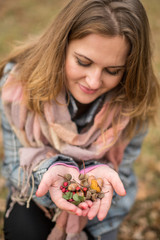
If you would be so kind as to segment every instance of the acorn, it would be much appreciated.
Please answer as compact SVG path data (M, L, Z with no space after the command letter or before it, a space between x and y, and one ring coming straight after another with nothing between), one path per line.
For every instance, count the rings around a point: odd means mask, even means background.
M102 178L98 178L96 179L99 186L101 189L103 186L103 179Z
M90 186L87 180L85 179L81 181L81 185L84 187L90 188L88 187Z
M79 178L78 176L79 180L81 180L85 179L85 175L83 174L79 174Z
M90 188L96 190L97 192L101 192L101 189L98 184L96 179L92 179L91 182L91 184Z
M86 196L86 200L90 200L92 196L91 192L89 191L87 191Z
M87 180L89 176L87 175L89 174L84 174L85 179Z
M70 181L72 178L71 174L65 174L64 177L67 181Z
M92 201L95 201L97 199L98 195L95 193L91 195L93 196L91 197Z
M81 180L80 184L85 187L89 186L88 181L86 179L82 179L84 180Z
M104 197L104 193L102 192L101 191L98 195L98 198L101 199Z
M90 189L90 191L92 194L96 193L96 190L94 189Z
M81 189L81 191L76 192L78 196L84 197L84 193Z
M75 191L77 186L79 186L75 183L71 183L68 187L68 190L71 191Z
M89 185L91 185L91 181L94 179L96 179L95 176L92 175L88 177L88 181Z

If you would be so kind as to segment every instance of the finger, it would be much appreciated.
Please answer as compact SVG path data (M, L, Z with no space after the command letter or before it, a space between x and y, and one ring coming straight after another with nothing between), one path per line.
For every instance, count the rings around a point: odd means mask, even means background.
M49 189L52 185L54 181L54 174L50 174L52 173L48 171L49 172L47 172L44 174L42 179L40 183L36 192L36 196L39 197L41 197L47 193Z
M99 210L100 204L100 199L97 199L93 204L91 208L89 210L88 214L88 218L91 220L96 216Z
M76 215L78 216L82 216L83 211L79 208L77 208L75 212ZM73 205L73 204L72 203L72 205Z
M58 205L57 203L57 207L59 207L59 208L73 213L79 216L83 215L82 214L82 209L78 208L78 207L71 203L70 203L64 199L62 199L64 198L60 199Z
M84 210L88 208L88 204L85 202L81 202L78 206L80 209Z
M112 172L108 173L107 178L107 179L110 183L114 189L117 194L121 196L125 196L126 195L126 191L122 182L118 174L118 173L113 170Z
M105 197L100 200L100 204L99 209L97 216L100 221L101 221L106 217L111 205L112 201L112 196L113 190L111 193L111 191L107 193L105 193Z
M89 200L86 200L86 201L79 204L78 207L82 209L82 216L87 216L88 213L90 208L93 204L93 202Z
M92 207L93 203L91 200L86 200L85 202L87 203L89 208Z
M85 216L83 217L87 216L90 209L89 208L87 209L82 211L82 216Z
M60 199L59 200L56 205L58 207L63 210L70 212L79 216L83 215L82 214L82 209L78 208L78 207L71 203L70 203L64 199L62 198Z

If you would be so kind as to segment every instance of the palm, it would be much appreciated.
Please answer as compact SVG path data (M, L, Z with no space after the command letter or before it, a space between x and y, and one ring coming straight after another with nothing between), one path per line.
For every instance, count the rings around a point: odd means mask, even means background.
M97 178L102 178L103 180L103 185L102 190L105 194L104 193L104 198L100 199L97 199L93 204L88 213L88 217L89 219L93 219L96 216L96 214L99 219L99 220L103 220L106 216L108 212L111 205L113 193L113 190L115 190L119 195L124 196L126 193L122 183L117 173L109 167L107 166L99 167L98 167L93 170L89 172L89 175L92 175L96 177Z
M49 190L51 198L56 205L59 208L64 210L73 212L78 215L82 215L83 211L80 209L86 209L92 205L90 201L86 201L86 202L80 204L79 207L78 207L67 201L62 197L62 192L60 188L61 185L63 184L64 180L63 176L66 174L71 174L73 179L77 180L78 182L79 171L73 168L66 167L61 165L58 165L54 167L49 169L44 175L42 180L39 186L38 190L36 194L39 198L40 197L46 194L48 191Z

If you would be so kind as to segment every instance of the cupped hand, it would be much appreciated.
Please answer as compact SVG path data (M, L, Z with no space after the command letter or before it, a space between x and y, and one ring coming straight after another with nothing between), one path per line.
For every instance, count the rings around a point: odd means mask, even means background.
M78 181L79 171L76 169L71 167L67 167L62 165L57 165L48 169L48 171L44 174L37 191L36 194L37 197L41 197L44 196L49 190L52 201L56 204L55 205L58 207L63 210L65 210L69 212L71 212L79 216L84 215L83 212L86 212L92 205L91 201L87 201L80 204L78 205L80 206L75 206L74 204L70 203L63 198L62 195L62 191L60 190L60 186L63 184L64 180L63 176L66 174L71 174L73 179L77 181Z
M121 181L119 176L118 173L108 166L106 165L107 166L102 165L104 166L100 166L94 169L88 173L89 176L92 175L96 177L97 178L102 178L104 182L103 185L102 190L105 194L104 193L104 198L94 201L91 207L92 208L86 210L87 215L90 220L92 220L96 215L101 222L106 216L110 208L112 200L113 193L114 189L116 193L121 196L125 196L126 194L122 181Z

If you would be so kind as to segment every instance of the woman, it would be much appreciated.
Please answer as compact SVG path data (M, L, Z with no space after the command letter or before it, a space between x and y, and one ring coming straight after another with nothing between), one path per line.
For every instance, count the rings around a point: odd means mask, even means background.
M152 69L149 25L145 11L139 0L73 0L63 9L53 23L42 36L19 47L6 59L1 64L1 72L2 100L1 109L5 159L3 166L3 173L7 180L10 192L7 204L4 226L5 239L88 239L117 239L118 228L124 217L129 211L134 202L136 191L136 182L132 166L139 154L141 146L149 124L155 118L159 93L159 85ZM79 173L84 173L82 161L85 161L85 173L103 178L104 182L102 190L105 194L103 199L97 199L94 203L89 200L76 206L63 199L60 187L63 181L61 176L69 172L77 182ZM44 212L56 221L56 224L45 216ZM125 197L118 197L117 194Z

